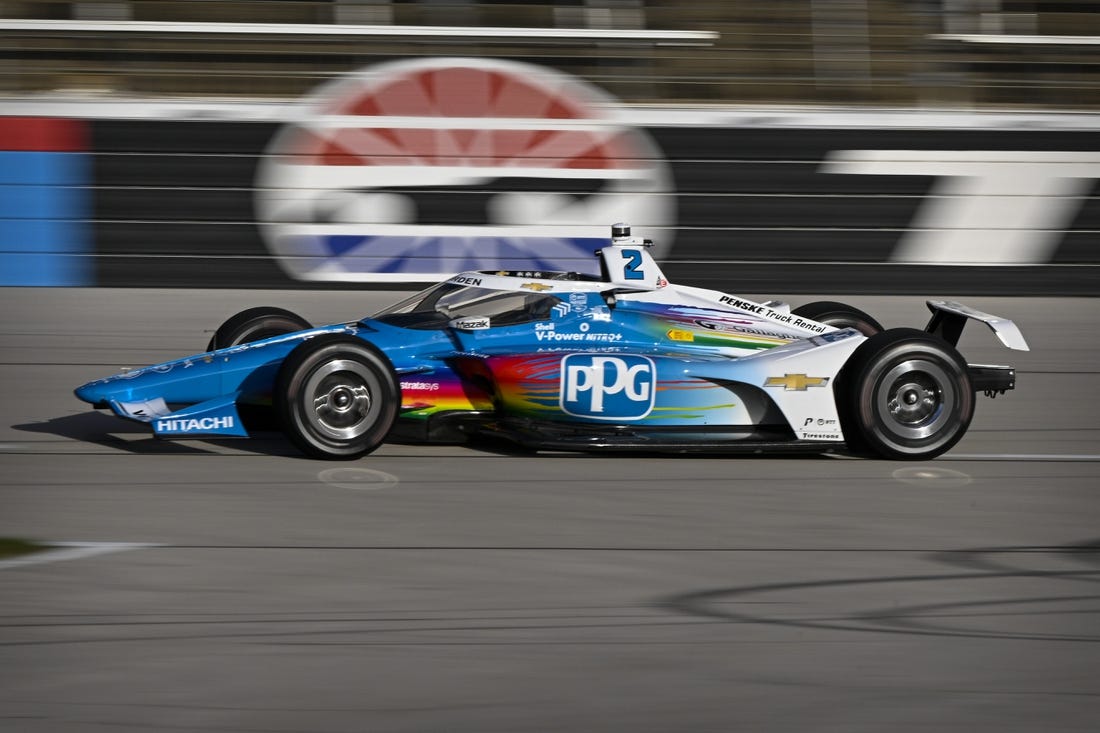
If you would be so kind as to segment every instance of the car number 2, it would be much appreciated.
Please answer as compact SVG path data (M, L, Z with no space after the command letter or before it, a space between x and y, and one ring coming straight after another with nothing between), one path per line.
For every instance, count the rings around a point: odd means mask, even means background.
M627 259L624 265L624 279L629 280L641 280L645 277L644 273L639 269L643 263L642 253L640 251L631 249L624 249L621 254Z

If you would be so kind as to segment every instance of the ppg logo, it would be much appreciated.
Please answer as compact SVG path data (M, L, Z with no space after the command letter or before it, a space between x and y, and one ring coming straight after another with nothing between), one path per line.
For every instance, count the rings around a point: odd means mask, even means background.
M564 357L561 364L561 408L566 413L575 416L606 420L634 420L646 417L653 410L656 388L656 371L653 362L647 357L631 355L610 356L583 354L571 354Z

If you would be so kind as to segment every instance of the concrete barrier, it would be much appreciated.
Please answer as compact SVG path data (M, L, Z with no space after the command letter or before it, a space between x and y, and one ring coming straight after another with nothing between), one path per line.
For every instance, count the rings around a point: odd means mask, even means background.
M1094 118L1069 115L1008 116L886 112L627 109L612 124L641 131L669 172L666 191L657 186L644 193L665 208L665 220L633 222L665 246L658 254L666 273L677 281L744 292L1049 294L1100 295L1100 205L1096 193L1100 167L1100 142ZM272 158L270 145L287 124L285 108L237 105L195 119L193 110L175 109L142 119L141 107L112 108L101 105L30 106L46 119L83 117L87 132L88 179L44 181L87 202L55 216L72 219L67 255L82 253L77 281L36 279L3 260L5 284L96 284L115 287L312 288L409 287L411 281L435 279L393 269L383 278L300 279L276 260L257 200L261 165ZM610 216L631 190L609 190L600 177L528 176L516 185L504 168L503 178L449 184L405 182L386 190L387 201L411 200L406 226L501 227L502 201L515 217L516 200L536 211L544 201L572 202L574 212L595 196ZM358 197L379 195L379 186L357 187L352 179L332 200L351 207L366 223L340 224L367 236L375 226ZM5 258L18 246L9 205L0 224ZM590 232L613 222L600 219L581 226L562 220L561 230ZM312 223L340 223L343 215L311 210ZM530 269L542 269L536 249L508 256L530 258ZM472 252L469 261L495 267L489 254ZM539 232L554 232L554 217L543 217ZM28 189L8 176L8 195ZM605 150L605 167L619 165Z

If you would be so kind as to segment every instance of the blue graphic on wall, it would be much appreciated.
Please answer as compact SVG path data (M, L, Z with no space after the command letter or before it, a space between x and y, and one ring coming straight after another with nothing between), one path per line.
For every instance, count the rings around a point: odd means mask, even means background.
M11 117L0 120L0 286L78 286L92 284L89 232L89 157L78 148L81 125L78 121Z

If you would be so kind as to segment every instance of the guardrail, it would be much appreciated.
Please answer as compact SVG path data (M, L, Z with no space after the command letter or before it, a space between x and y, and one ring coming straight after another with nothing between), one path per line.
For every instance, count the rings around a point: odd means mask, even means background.
M322 37L329 36L397 38L498 39L538 41L552 40L569 41L638 41L655 44L678 45L709 45L720 37L715 31L627 29L435 26L412 26L300 23L275 23L253 22L242 23L210 22L34 20L0 19L0 32L63 34L137 33L155 35L200 35L293 36Z
M1018 34L1004 34L982 33L960 34L944 33L931 35L932 40L979 44L988 44L1018 46L1085 46L1100 45L1100 36L1090 36Z
M322 82L370 64L400 58L460 55L522 60L561 69L595 83L624 100L636 102L765 103L811 103L912 106L936 103L1100 109L1100 59L1091 51L1100 38L1100 8L1083 2L1035 3L1024 24L1017 13L998 12L960 15L954 8L1013 6L989 0L979 5L898 0L773 0L767 4L687 0L681 3L605 2L465 3L441 6L429 3L351 2L144 2L140 0L84 3L27 0L3 3L2 10L15 17L0 19L0 95L72 90L138 95L296 98Z
M524 59L567 69L627 98L661 98L669 89L693 89L691 75L675 70L678 55L714 45L721 35L716 31L683 29L415 25L321 23L34 19L0 19L0 36L7 44L7 64L0 64L0 94L74 90L107 93L177 96L297 97L326 80L381 60L417 56L464 55Z

